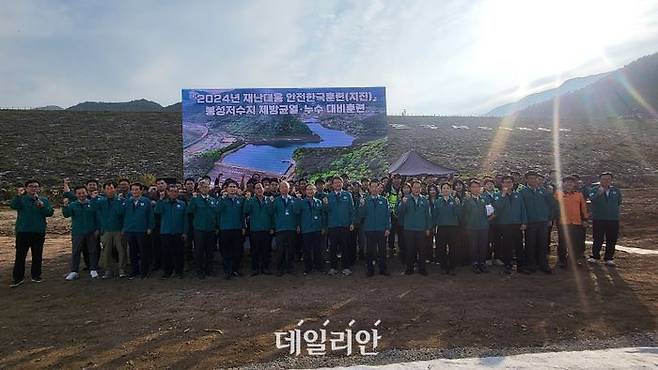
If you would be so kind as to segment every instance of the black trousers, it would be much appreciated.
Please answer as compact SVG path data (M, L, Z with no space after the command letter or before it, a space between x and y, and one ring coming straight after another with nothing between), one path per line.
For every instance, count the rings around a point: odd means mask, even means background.
M179 275L183 273L184 257L184 245L181 234L160 234L162 256L161 254L161 258L165 276L166 275L170 275L174 272Z
M577 260L581 260L584 258L585 244L585 230L582 225L564 224L558 224L558 258L561 263L567 263L568 259Z
M156 222L156 226L152 230L150 237L150 253L151 257L152 269L155 270L159 269L162 265L162 256L163 254L161 242L162 240L160 236L160 224Z
M374 265L376 260L380 273L388 272L387 271L386 238L383 231L365 231L366 239L366 270L371 273L374 272Z
M225 274L229 274L239 271L243 252L243 238L241 229L234 229L230 230L222 230L220 234L220 249L223 259L223 269Z
M469 242L469 248L471 259L471 264L480 266L484 265L489 244L488 241L489 234L488 229L467 229L467 231Z
M447 226L439 226L438 228L436 240L436 248L441 268L445 271L452 271L458 264L457 258L458 242L458 236L459 230L458 226L445 225Z
M100 241L100 236L98 236L95 245L95 250L90 252L88 244L83 244L81 251L84 263L86 268L91 269L91 266L98 266L101 254ZM92 253L95 256L94 261L90 261L90 256Z
M593 236L592 257L598 260L600 257L600 252L605 239L606 246L604 260L608 261L613 259L619 231L619 220L593 220Z
M399 238L398 227L398 218L395 216L391 214L391 228L390 233L388 239L388 246L390 255L393 256L395 253L395 246L396 234Z
M319 232L310 232L301 234L303 242L303 259L305 268L304 272L309 273L314 269L319 272L322 272L323 256L322 233L318 231Z
M351 268L354 262L355 256L355 246L350 243L350 233L349 228L344 227L329 228L329 240L330 244L329 249L329 253L330 265L332 269L338 269L338 254L341 253L341 268L344 269Z
M296 231L290 230L276 231L276 248L274 252L274 262L278 272L282 273L285 272L294 272L293 266L295 255L295 244L297 235Z
M136 276L141 274L142 277L146 277L149 274L150 258L149 254L150 250L150 245L147 245L146 238L146 234L141 232L126 232L125 235L130 251L130 258L132 270L131 276Z
M24 279L25 269L25 264L28 250L31 250L32 259L31 266L31 277L34 279L41 278L42 268L42 263L43 247L45 239L45 233L19 232L16 235L16 252L13 273L13 282L19 282Z
M194 243L195 261L198 273L202 275L211 275L215 272L213 266L214 260L214 254L216 246L216 236L214 231L208 231L194 230Z
M527 266L532 272L538 268L545 271L549 269L548 264L546 243L548 236L548 222L534 222L528 224L525 234L525 250Z
M497 226L501 235L501 249L502 261L505 265L506 268L512 268L514 255L516 255L516 259L517 269L521 268L525 266L525 258L522 240L522 232L520 228L521 224L498 224Z
M502 244L502 240L501 225L492 223L489 226L488 245L489 243L486 259L503 259Z
M269 231L250 231L250 239L252 270L255 272L261 272L268 269L269 267L271 255L271 247L272 237Z
M427 239L426 232L424 231L405 230L404 234L405 242L405 248L406 270L409 271L413 271L414 267L414 263L417 263L419 271L425 271L425 262L427 258Z

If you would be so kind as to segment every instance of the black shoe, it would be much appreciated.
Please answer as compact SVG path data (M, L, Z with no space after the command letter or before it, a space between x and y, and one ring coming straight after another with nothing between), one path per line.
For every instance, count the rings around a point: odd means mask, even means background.
M181 279L185 278L184 277L182 273L180 274L176 274L176 278Z
M407 270L403 273L406 275L411 275L415 272L412 270Z
M200 280L206 279L204 278L206 277L204 273L200 272L199 273L198 271L197 276Z
M286 271L286 273L292 276L297 276L296 272L292 269L290 269Z
M129 275L128 275L127 279L130 280L136 279L134 278L138 275L136 274L131 274Z
M552 270L549 268L547 269L542 269L541 271L545 274L549 275L552 274Z
M261 270L261 273L264 275L272 275L272 272L266 269L262 269L264 270Z
M473 264L472 269L475 274L480 274L482 272L479 267L478 265L474 265Z
M489 273L489 271L487 267L483 264L482 264L478 266L478 269L481 271L479 272L485 273Z
M424 276L427 276L428 274L426 270L425 269L421 269L420 271L419 269L419 273Z
M446 269L443 269L442 272L444 275L448 275L450 271Z
M232 274L228 272L224 274L224 279L227 280L231 280L232 278Z
M372 277L374 275L374 271L370 270L369 269L366 273L367 278L368 277Z
M452 270L449 270L449 275L452 276L456 276L456 271L454 269L450 269Z
M512 268L510 267L505 267L503 271L504 273L510 275L508 274L512 274Z
M390 273L388 271L384 270L382 271L380 271L380 275L386 276L390 276Z
M277 271L275 275L278 277L284 276L283 275L283 271Z
M171 276L171 274L163 274L161 277L161 279L169 279Z
M253 276L257 276L261 274L260 273L259 271L253 271L251 274L252 278Z
M233 271L232 274L235 277L242 277L242 274L238 271Z
M24 280L24 279L17 282L13 282L10 286L10 288L15 288L21 285L22 283L23 285Z
M141 279L147 279L149 276L149 274L142 274L141 277Z

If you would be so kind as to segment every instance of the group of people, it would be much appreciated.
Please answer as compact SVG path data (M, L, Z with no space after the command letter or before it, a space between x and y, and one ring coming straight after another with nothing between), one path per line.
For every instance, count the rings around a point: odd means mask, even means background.
M475 274L490 272L490 266L500 265L504 273L552 273L548 260L553 227L558 231L557 266L581 265L585 257L585 237L588 221L592 220L593 246L588 262L597 264L605 241L604 263L612 267L619 226L621 191L612 184L613 174L601 173L597 183L587 186L575 175L556 180L553 171L546 177L529 170L522 179L519 172L464 181L457 175L408 178L395 174L383 178L352 181L345 175L309 182L303 179L293 182L254 175L247 181L199 179L186 178L183 182L162 178L149 186L124 179L102 183L94 179L73 188L65 181L61 207L63 216L71 219L72 255L67 281L80 278L81 256L91 278L145 278L162 268L161 278L183 278L184 272L193 270L200 279L215 275L215 252L220 251L224 278L228 280L242 275L243 258L247 244L251 260L251 275L294 274L296 262L303 262L303 273L325 272L330 275L350 275L358 258L366 263L366 276L389 275L389 258L398 255L406 275L417 273L427 275L427 263L438 264L444 273L453 275L459 266L469 266ZM54 210L47 197L40 195L40 181L30 179L11 202L11 208L17 210L16 233L16 256L11 287L24 283L26 255L32 250L31 278L35 282L42 282L41 267L47 217L53 216Z

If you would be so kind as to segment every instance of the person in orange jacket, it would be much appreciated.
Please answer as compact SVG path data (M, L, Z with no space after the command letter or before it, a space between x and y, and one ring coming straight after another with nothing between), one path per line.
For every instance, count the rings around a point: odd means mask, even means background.
M570 176L568 176L562 179L562 190L555 191L555 198L559 205L558 220L558 266L566 269L568 260L576 262L579 267L584 259L585 243L585 234L587 223L589 217L585 199L582 193L576 187L576 179Z

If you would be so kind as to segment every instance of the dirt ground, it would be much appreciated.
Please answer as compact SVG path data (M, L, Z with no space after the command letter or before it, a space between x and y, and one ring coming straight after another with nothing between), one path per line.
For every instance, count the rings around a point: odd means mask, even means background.
M50 222L45 251L43 284L27 283L16 289L9 289L14 243L12 231L14 212L1 210L0 218L0 368L212 368L251 365L280 359L288 355L275 347L275 331L292 329L301 318L307 321L302 328L319 329L325 320L330 320L329 329L343 330L351 319L356 329L371 329L375 320L381 320L379 350L402 349L480 347L492 348L537 347L579 340L598 340L630 334L655 332L658 314L658 256L617 253L618 269L612 269L596 265L557 271L552 275L503 275L496 269L489 275L475 275L463 268L454 277L440 274L436 266L431 267L429 276L401 276L397 261L393 262L392 276L367 278L361 265L351 277L306 276L245 277L229 281L214 277L200 282L190 274L183 280L161 280L155 277L144 280L93 281L86 275L76 282L65 282L63 276L68 270L70 251L67 223L58 216ZM658 212L655 207L658 190L625 189L621 245L658 250Z

